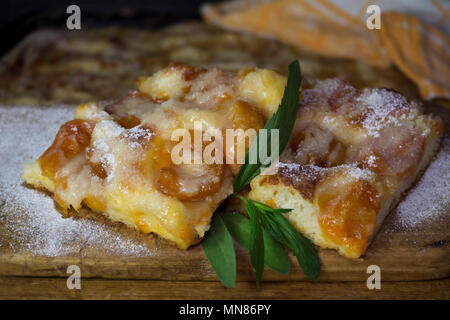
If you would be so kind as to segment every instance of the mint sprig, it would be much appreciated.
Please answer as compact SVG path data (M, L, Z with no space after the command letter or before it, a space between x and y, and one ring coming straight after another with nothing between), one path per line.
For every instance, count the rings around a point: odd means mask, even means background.
M299 91L302 79L300 68L298 61L296 60L289 65L289 72L287 82L281 102L277 110L262 129L265 129L267 134L262 135L260 131L252 143L246 154L245 163L241 168L233 183L235 193L240 192L245 186L249 184L251 180L260 174L261 170L269 166L281 153L287 145L293 129L299 104ZM265 164L261 163L259 157L255 157L258 162L253 164L249 163L250 155L259 155L259 149L260 145L267 146L268 155L270 162ZM279 130L279 154L271 154L271 140L272 130Z
M284 245L292 251L296 257L299 264L307 276L316 282L320 268L320 262L317 253L310 240L295 230L295 229L283 214L292 211L292 209L274 209L262 203L253 200L249 200L257 210L261 212L259 215L265 230L275 239Z
M234 289L236 276L236 262L235 251L232 238L219 214L215 214L212 220L210 229L207 236L201 243L203 249L206 256L214 270L217 276L226 287Z
M259 283L262 277L262 274L264 270L264 250L263 231L262 231L260 211L254 206L252 201L241 196L237 195L239 198L245 202L246 209L248 214L250 218L250 246L249 250L250 256L250 262L252 266L255 276L257 286L259 286Z
M267 129L266 135L261 135L261 130L247 152L245 162L240 171L233 181L234 195L244 201L249 219L237 214L215 214L212 220L212 226L201 243L206 255L218 277L227 287L234 287L236 275L236 263L231 235L250 252L250 262L254 272L257 286L260 282L265 265L280 273L288 273L290 268L289 261L282 245L290 249L307 276L316 282L320 268L320 262L316 251L310 240L297 232L284 215L293 209L275 209L256 201L248 199L237 194L268 166L277 159L287 145L295 123L298 107L299 91L301 83L301 73L298 61L294 61L289 66L289 74L282 100L276 112L265 125L263 129ZM271 134L273 129L279 130L279 143L278 154L268 154L270 160L269 163L262 163L259 158L255 164L249 163L250 154L259 155L259 146L266 146L268 151L271 152Z
M289 259L283 247L279 242L275 240L263 228L264 254L264 264L269 268L281 274L288 274L290 270L290 266ZM250 220L241 214L239 213L227 213L221 215L222 218L228 230L233 238L249 252L251 246L250 225Z

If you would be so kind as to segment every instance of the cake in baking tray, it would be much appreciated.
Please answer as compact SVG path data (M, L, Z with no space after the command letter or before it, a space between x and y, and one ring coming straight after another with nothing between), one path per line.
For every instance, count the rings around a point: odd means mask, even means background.
M385 69L373 67L357 61L332 59L319 56L277 41L250 35L226 31L201 22L184 22L156 30L118 27L102 28L87 28L74 32L56 29L43 29L34 31L0 60L0 103L7 104L24 105L63 103L79 103L109 99L118 99L134 88L136 78L156 72L174 61L207 68L217 67L229 71L237 71L246 67L257 67L286 72L288 64L295 59L302 60L302 72L306 77L322 79L336 77L342 78L362 87L386 87L393 88L409 96L418 96L417 88L407 78L394 68Z
M215 68L207 69L180 64L172 64L152 76L138 80L138 90L131 92L123 98L108 104L90 103L79 105L74 119L62 125L52 144L34 163L26 165L23 176L26 183L49 190L58 204L65 210L79 210L83 205L146 233L155 233L184 249L200 240L208 229L213 212L232 192L232 179L239 171L240 164L230 163L174 164L170 156L176 143L170 138L175 129L184 128L193 134L195 121L201 121L203 128L214 129L223 134L227 129L260 129L277 109L283 94L286 78L280 73L264 69L247 68L235 73ZM294 209L286 216L295 227L319 246L336 249L346 257L357 258L364 253L368 244L389 211L399 200L402 193L410 187L432 158L438 147L443 128L439 118L421 113L420 105L396 92L383 89L358 89L340 80L310 81L302 90L298 115L289 144L270 174L257 176L251 183L248 196L271 206ZM227 146L223 156L234 158L238 145Z

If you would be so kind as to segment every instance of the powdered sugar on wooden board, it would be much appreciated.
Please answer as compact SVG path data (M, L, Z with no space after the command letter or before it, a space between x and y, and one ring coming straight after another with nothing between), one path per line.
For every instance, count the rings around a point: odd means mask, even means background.
M14 107L0 106L0 249L13 253L24 252L53 257L80 253L86 247L101 247L103 254L122 256L152 256L156 250L155 246L148 246L145 239L150 239L151 235L140 234L136 236L137 232L107 222L86 218L63 218L55 208L53 200L48 194L24 186L21 177L24 162L32 162L49 146L61 124L73 118L75 106L62 106L45 108L20 106ZM441 150L421 179L394 211L386 222L390 224L386 230L420 230L424 225L436 220L448 221L450 206L450 138L448 130Z
M399 226L405 229L417 229L423 224L430 223L440 215L446 215L450 220L450 136L447 131L442 142L442 146L440 151L429 165L426 171L422 177L400 203L392 214L395 222L394 226Z
M8 236L4 235L0 238L0 247L8 247L14 252L30 251L35 254L47 256L58 256L79 253L84 247L103 245L104 253L114 255L126 255L149 256L154 252L134 238L122 232L112 224L107 224L87 218L63 218L55 208L52 198L48 194L24 186L21 177L24 162L31 162L41 155L51 143L61 124L73 118L75 108L71 106L65 106L48 108L26 107L0 107L0 163L1 167L0 176L0 225L7 230Z

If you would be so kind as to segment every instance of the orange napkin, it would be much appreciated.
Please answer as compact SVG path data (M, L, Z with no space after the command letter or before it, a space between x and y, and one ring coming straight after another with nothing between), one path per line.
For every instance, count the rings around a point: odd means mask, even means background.
M333 57L358 59L375 66L386 67L394 64L418 85L422 97L428 99L439 97L450 99L450 18L450 1L442 0L396 1L316 0L259 0L239 0L217 4L208 4L202 7L202 14L207 21L232 30L245 31L283 41L309 50L319 54ZM374 4L381 8L381 28L370 30L365 24L369 16L366 12L367 7Z

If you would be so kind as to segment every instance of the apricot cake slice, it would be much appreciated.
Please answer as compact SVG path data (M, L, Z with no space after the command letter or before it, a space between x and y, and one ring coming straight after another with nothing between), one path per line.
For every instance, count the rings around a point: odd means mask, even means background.
M277 108L287 79L273 71L248 69L236 74L225 72L216 68L208 70L177 64L172 65L148 78L137 81L139 90L130 93L119 101L104 105L93 103L83 104L78 107L74 119L62 125L51 146L34 163L25 166L23 178L28 184L46 189L52 193L57 204L65 210L77 211L84 205L109 217L147 233L155 233L173 242L184 249L199 241L209 227L211 217L218 205L232 193L232 179L240 167L232 160L228 164L214 163L174 164L171 157L172 149L179 143L172 140L172 133L177 129L186 129L190 135L195 136L195 123L200 121L203 129L215 129L221 133L228 129L260 129ZM225 152L234 159L234 147ZM194 157L200 150L191 150ZM200 153L205 149L202 142Z
M423 115L418 102L412 102L397 92L385 89L358 89L340 80L332 79L314 83L303 90L294 130L287 147L268 175L260 175L252 181L249 197L274 207L294 209L286 216L294 226L317 245L338 250L340 254L356 260L364 253L369 243L380 227L383 220L405 191L411 186L428 164L439 147L439 139L443 132L443 126L440 119L431 115Z
M231 194L233 176L239 172L241 160L238 150L242 145L246 151L249 139L237 139L221 145L223 162L175 163L172 158L178 142L172 139L175 130L186 129L193 141L198 131L195 124L201 122L203 130L212 130L223 135L230 129L260 129L278 108L287 79L277 72L260 69L246 69L234 74L214 68L209 70L178 64L173 64L148 78L138 80L138 89L117 102L104 105L91 103L78 106L74 119L62 125L52 145L32 164L25 166L23 177L26 182L36 187L42 187L52 192L55 200L65 210L78 210L83 205L146 233L156 233L185 249L200 240L208 229L212 215L221 202ZM357 258L365 252L366 247L390 209L424 169L439 146L439 138L443 130L440 120L430 115L421 115L420 106L395 92L383 89L357 89L339 80L334 79L313 83L303 90L295 127L288 146L269 175L260 175L252 181L249 197L272 206L293 209L286 216L295 227L319 246L336 249L346 257ZM200 148L190 150L193 158L207 150L209 145L202 139Z

